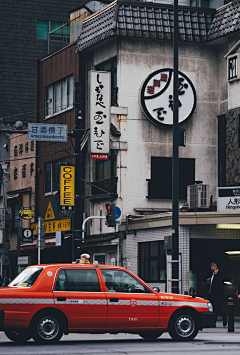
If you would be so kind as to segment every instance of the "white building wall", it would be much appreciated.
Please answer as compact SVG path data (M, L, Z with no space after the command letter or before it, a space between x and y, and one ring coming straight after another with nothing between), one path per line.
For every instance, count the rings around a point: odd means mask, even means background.
M92 54L92 67L117 55L118 65L117 69L118 101L120 113L122 107L126 108L128 115L112 115L112 121L121 133L121 138L110 138L115 141L127 142L127 150L119 150L117 158L118 193L117 205L121 210L124 221L127 213L135 214L134 208L139 207L144 208L171 207L171 200L151 200L146 198L148 186L146 179L151 178L151 157L172 157L172 127L159 127L149 122L140 109L139 96L141 86L146 77L153 71L163 68L173 68L173 46L171 42L134 39L124 39L116 45L116 42L110 42L107 51L105 46L101 47ZM210 186L210 194L216 199L217 175L217 134L218 130L217 123L217 116L225 111L227 100L227 82L221 78L226 64L223 57L226 52L224 45L216 46L201 44L179 42L179 70L185 73L192 81L195 87L197 95L197 107L191 118L181 124L180 128L186 128L186 147L179 147L179 158L195 158L195 180L199 180ZM101 209L105 213L105 201L95 201L91 213L98 214ZM88 176L90 181L94 181L94 162L90 162ZM92 223L91 233L95 234L100 232L98 221ZM102 231L104 233L115 231L104 225ZM181 205L187 201L180 201Z

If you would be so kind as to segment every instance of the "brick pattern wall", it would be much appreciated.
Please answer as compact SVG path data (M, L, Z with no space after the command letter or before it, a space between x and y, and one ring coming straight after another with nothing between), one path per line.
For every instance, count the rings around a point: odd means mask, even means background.
M46 40L36 40L36 27L38 19L46 20L61 21L67 22L69 19L69 15L68 11L75 7L80 5L81 1L73 0L66 1L62 0L33 0L29 1L25 0L13 0L1 2L1 20L0 27L1 31L0 52L0 70L1 74L0 89L0 117L4 119L4 123L9 122L15 122L19 120L26 122L34 122L36 106L35 102L36 96L36 60L47 56L48 52L48 45Z

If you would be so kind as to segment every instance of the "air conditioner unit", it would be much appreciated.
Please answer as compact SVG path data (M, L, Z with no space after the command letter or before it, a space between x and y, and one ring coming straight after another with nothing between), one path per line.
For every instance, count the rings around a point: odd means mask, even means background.
M209 185L201 184L193 184L195 185L191 185L187 186L187 200L190 211L192 209L198 209L202 208L205 209L209 208L210 199L209 194Z

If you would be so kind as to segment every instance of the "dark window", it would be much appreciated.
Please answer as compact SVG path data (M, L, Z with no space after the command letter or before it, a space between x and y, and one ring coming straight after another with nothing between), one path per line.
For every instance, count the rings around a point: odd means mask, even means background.
M69 291L90 292L100 292L101 290L96 270L86 269L63 269L59 271L58 277L56 282L55 291Z
M150 293L150 291L142 284L131 275L128 272L120 270L111 270L107 269L109 270L101 270L105 283L108 292L134 293Z
M7 286L14 286L27 287L31 287L35 282L42 271L44 269L37 267L30 267L25 269Z
M151 178L148 182L148 198L171 199L172 197L172 158L158 157L151 157ZM195 159L179 158L179 199L187 199L187 186L195 183Z
M139 275L144 281L149 282L166 282L166 254L164 248L164 241L154 241L152 242L147 242L139 243Z
M231 79L236 78L238 73L237 72L237 56L235 56L228 59L228 79Z
M96 180L110 179L115 177L116 175L116 154L117 154L115 150L111 150L107 160L96 160Z
M99 71L106 71L111 72L111 105L116 105L117 103L117 90L118 92L117 83L117 57L115 57L111 59L96 66L95 69Z

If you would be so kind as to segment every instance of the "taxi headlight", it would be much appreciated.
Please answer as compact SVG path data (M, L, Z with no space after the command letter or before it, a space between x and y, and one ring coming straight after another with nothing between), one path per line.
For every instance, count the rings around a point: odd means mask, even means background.
M211 303L209 301L208 306L208 308L209 312L213 312L213 307Z

